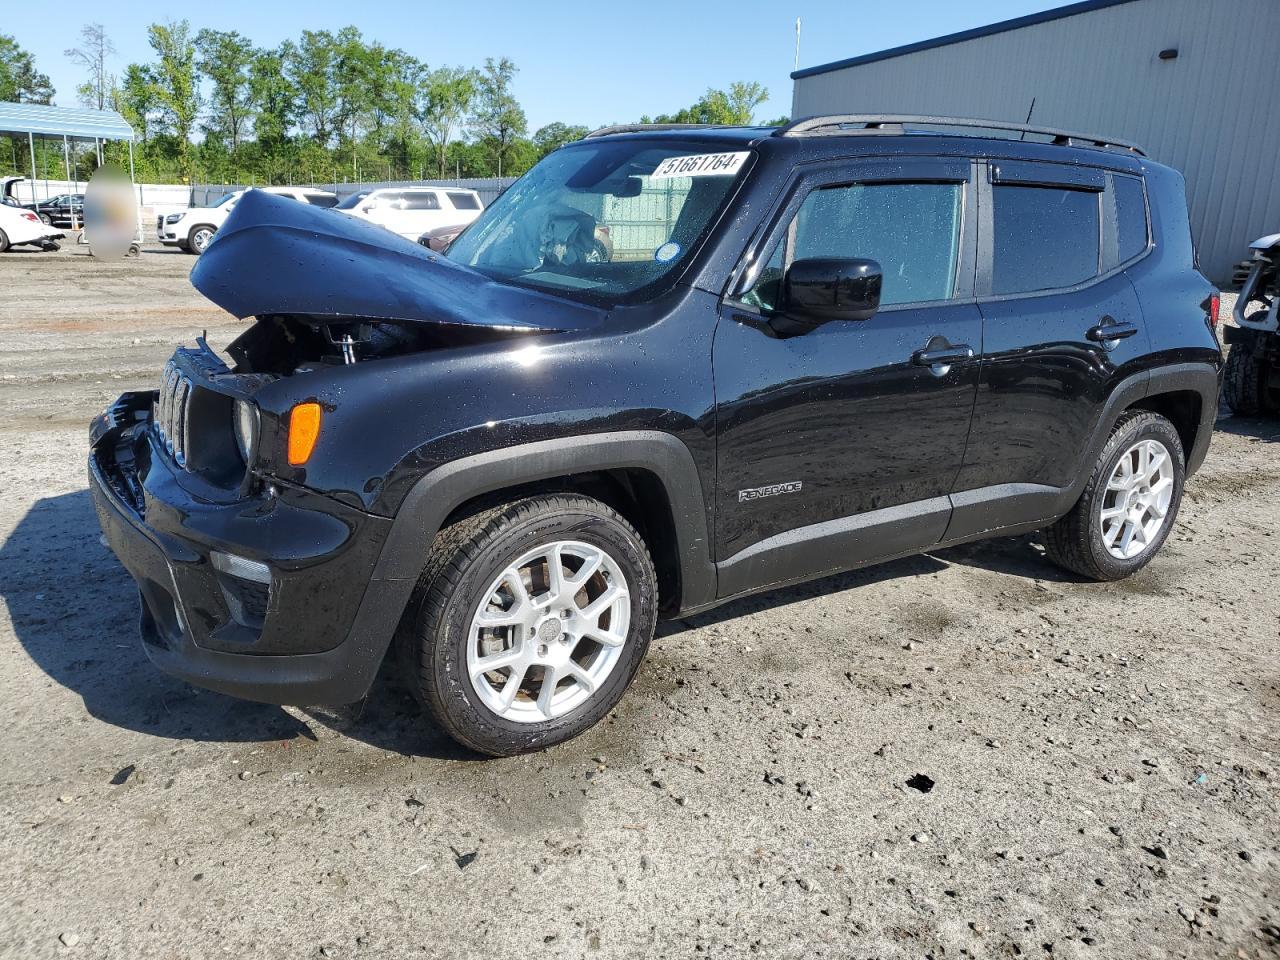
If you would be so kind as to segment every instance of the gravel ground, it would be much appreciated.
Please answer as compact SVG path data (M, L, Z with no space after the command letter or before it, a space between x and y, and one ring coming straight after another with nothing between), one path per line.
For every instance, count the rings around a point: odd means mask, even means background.
M1280 423L1222 418L1207 464L1189 485L1177 528L1159 559L1129 582L1082 584L1051 567L1028 537L949 549L745 601L662 628L636 684L608 721L580 739L542 754L492 762L461 755L427 725L393 675L382 676L366 705L336 710L283 709L240 702L174 682L150 667L137 643L132 583L100 542L84 479L86 420L124 388L151 385L174 343L205 331L220 346L241 328L185 284L192 258L158 250L112 265L70 251L0 256L0 696L6 724L0 758L0 955L18 957L698 957L1280 957L1280 620Z

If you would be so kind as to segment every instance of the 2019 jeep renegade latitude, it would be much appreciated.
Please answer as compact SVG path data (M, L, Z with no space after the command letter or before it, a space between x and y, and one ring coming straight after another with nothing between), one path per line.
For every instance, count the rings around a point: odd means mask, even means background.
M237 316L257 319L228 349L231 366L202 342L175 352L158 391L126 393L91 425L90 481L105 537L141 588L143 645L156 665L193 683L239 696L282 703L349 702L365 695L395 636L405 672L434 719L461 743L495 756L549 745L584 731L614 707L636 672L660 615L688 614L745 594L947 544L1043 529L1048 557L1089 579L1123 578L1149 561L1170 532L1186 479L1204 460L1216 411L1221 357L1213 329L1218 295L1196 269L1181 176L1131 147L1088 137L975 122L872 117L829 117L768 128L613 128L554 152L507 191L441 256L370 225L265 193L247 192L192 273L197 289Z

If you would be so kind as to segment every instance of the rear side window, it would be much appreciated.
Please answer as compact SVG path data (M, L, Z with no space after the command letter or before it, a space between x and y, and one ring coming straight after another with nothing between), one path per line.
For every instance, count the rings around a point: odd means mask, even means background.
M439 199L434 192L408 192L403 195L404 202L400 209L409 210L440 210L441 206Z
M447 195L454 208L460 210L475 210L481 208L478 199L475 195L465 192L460 192L448 191Z
M993 187L993 232L992 293L997 295L1022 293L1070 286L1090 279L1099 273L1099 192L1054 187L998 185Z
M1143 185L1141 181L1135 178L1116 175L1114 179L1114 191L1117 225L1118 262L1124 262L1144 252L1149 242L1148 220Z

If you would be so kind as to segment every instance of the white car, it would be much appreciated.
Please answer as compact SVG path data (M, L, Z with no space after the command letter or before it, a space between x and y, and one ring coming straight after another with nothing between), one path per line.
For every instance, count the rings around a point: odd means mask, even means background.
M32 211L22 207L11 193L15 184L24 180L21 176L0 177L0 253L7 251L13 245L36 245L45 250L58 250L58 241L65 236L61 230L45 223Z
M425 234L440 227L464 227L477 218L484 207L477 191L460 188L410 187L386 187L358 192L344 199L336 208L349 215L378 224L409 240L416 241Z
M194 207L178 213L163 214L157 217L156 224L157 238L161 244L178 247L188 252L202 254L245 190L239 190L227 194L208 207ZM289 197L305 203L323 207L334 207L338 203L336 193L306 187L268 186L257 188L266 192Z

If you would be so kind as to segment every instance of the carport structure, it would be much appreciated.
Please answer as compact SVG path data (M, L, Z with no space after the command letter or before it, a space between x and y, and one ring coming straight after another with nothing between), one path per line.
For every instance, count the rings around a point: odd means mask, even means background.
M120 114L114 111L79 108L69 108L38 104L18 103L0 103L0 135L27 136L30 149L33 201L36 181L35 138L62 140L66 179L72 182L71 161L71 144L93 141L99 166L103 160L102 154L103 144L109 141L128 141L129 151L130 181L134 180L133 142L136 134Z

